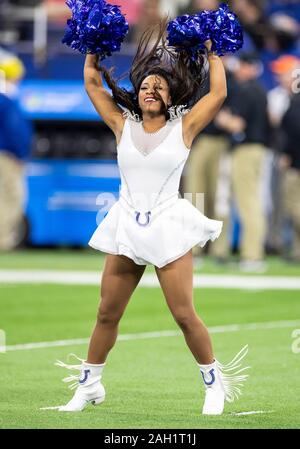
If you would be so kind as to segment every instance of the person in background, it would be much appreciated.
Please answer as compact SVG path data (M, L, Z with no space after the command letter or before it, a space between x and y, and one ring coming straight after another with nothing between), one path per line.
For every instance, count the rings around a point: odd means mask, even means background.
M136 26L139 22L141 18L141 16L144 0L129 0L131 1L125 0L107 0L107 3L114 4L118 5L121 9L122 12L126 17L127 22L128 20L129 26Z
M292 17L286 14L280 13L273 13L269 18L269 23L268 30L265 37L265 42L264 46L266 51L270 53L280 54L285 53L297 53L297 47L298 41L300 34L300 26L298 21Z
M283 117L290 105L291 99L293 96L293 84L295 80L295 71L300 68L300 58L293 55L283 55L276 60L270 63L270 67L273 74L275 75L277 86L268 92L268 107L271 124L275 127L279 127Z
M282 238L282 228L284 221L284 208L282 191L283 191L284 172L280 168L278 163L283 145L284 134L282 130L281 124L283 117L289 108L293 94L293 87L295 80L294 75L296 70L300 68L300 59L292 55L283 55L276 60L270 63L270 69L275 79L277 85L268 92L268 113L271 126L270 143L270 147L273 151L273 160L271 186L271 191L273 206L270 218L270 231L268 234L267 244L270 251L277 253L285 253Z
M0 216L0 251L7 251L12 249L19 243L18 238L18 229L22 219L25 190L23 181L24 163L30 153L31 145L32 129L30 124L25 118L16 100L17 86L24 74L24 67L21 61L13 55L0 49L0 79L1 83L0 104Z
M299 0L268 0L267 5L267 13L270 14L280 12L287 14L294 18L300 22L300 5Z
M233 192L242 226L241 249L241 260L240 267L242 271L257 272L264 271L266 267L264 260L265 253L266 221L264 213L261 191L262 171L266 152L265 145L268 129L267 106L266 92L257 80L261 71L261 63L256 53L240 53L235 65L232 69L237 83L228 109L220 111L215 120L219 126L231 133L233 150L232 155L232 178Z
M219 238L210 244L209 251L217 263L226 263L230 252L229 236L230 214L230 194L231 160L229 151L230 147L230 134L215 121L214 121L204 129L194 142L188 163L185 180L185 192L191 195L191 200L194 206L198 208L201 212L218 220L223 221L223 231ZM228 95L223 107L227 108L230 102L235 83L232 76L227 71L227 83ZM193 250L193 254L196 258L202 255L203 249L196 247ZM204 94L207 90L207 82L203 89Z
M130 27L129 32L127 38L127 42L134 40L135 36L135 30L139 25L141 19L141 15L143 8L144 0L117 0L105 0L111 4L117 4L121 9L127 20ZM45 6L46 6L49 25L51 31L56 30L60 31L65 28L66 21L70 18L70 10L66 4L66 0L44 0Z
M144 0L130 0L130 2L126 0L117 0L119 1L111 0L105 0L111 4L116 4L121 7L122 13L126 15L126 20L128 21L129 25L133 25L137 24L140 18L141 8ZM66 4L66 0L44 0L47 10L49 20L58 21L56 22L62 23L65 28L66 19L70 18L70 10Z
M283 188L283 198L285 217L291 220L294 233L294 237L290 259L293 262L300 263L300 125L300 84L299 80L300 68L300 64L298 67L298 80L294 78L292 85L293 95L291 99L290 105L282 120L282 127L285 137L282 154L279 161L279 166L284 175Z
M214 242L210 244L209 249L210 254L214 257L217 262L223 263L227 260L229 253L228 228L229 221L228 198L228 166L227 151L229 147L229 137L227 132L212 122L209 126L204 129L194 142L186 172L185 181L185 192L191 195L191 200L194 206L198 208L201 212L216 219L223 221L223 231L220 237ZM177 14L182 14L186 12L189 14L194 14L202 10L214 10L218 9L220 2L217 0L192 0L183 5ZM193 255L197 257L201 256L203 251L200 247L193 247ZM227 102L230 95L231 82L227 78L228 86L228 93ZM203 91L204 95L207 91L208 87L206 82Z
M187 7L185 8L185 12L186 14L188 4L190 3L190 0L172 0L170 3L170 0L160 0L160 7L162 16L166 15L166 14L172 19L179 15L178 13L182 8Z
M299 0L268 0L268 5L267 10L268 14L271 14L275 12L282 12L289 15L294 18L300 22L300 5Z
M162 13L161 9L160 0L144 0L141 2L139 20L135 27L133 34L133 39L135 43L138 43L143 33L148 26L154 26L160 20ZM154 43L155 39L154 37L150 42Z
M267 29L268 29L268 20L265 14L265 0L232 0L231 4L233 11L237 14L242 25L245 33L250 36L258 52L264 47L264 41Z
M182 5L178 4L178 15L189 14L195 14L203 10L214 10L218 9L221 2L222 1L216 0L189 0Z
M45 8L46 6L48 20L51 22L54 22L61 25L61 27L65 27L66 20L70 18L70 11L67 5L65 0L44 0Z

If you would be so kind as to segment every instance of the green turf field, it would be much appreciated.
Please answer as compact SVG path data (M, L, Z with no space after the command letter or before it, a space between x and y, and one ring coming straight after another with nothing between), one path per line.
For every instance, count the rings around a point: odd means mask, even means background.
M69 251L64 249L50 250L42 250L38 249L32 250L21 250L10 253L0 253L0 269L29 269L78 270L82 271L99 270L103 269L104 258L102 254L95 250L89 248L87 249ZM195 271L200 272L216 274L240 274L237 264L237 257L232 257L231 261L226 265L216 265L210 257L204 256L199 268L197 262L195 265ZM267 269L264 275L277 275L300 276L300 265L288 263L283 261L277 257L269 257L267 260ZM154 272L154 268L148 265L147 272Z
M40 410L40 408L60 405L68 401L72 393L60 380L70 372L54 366L55 359L66 360L68 354L73 352L82 358L86 356L87 343L73 345L67 340L88 338L93 326L99 298L99 288L95 286L40 284L0 284L0 328L6 331L8 350L0 355L1 382L0 403L0 428L107 428L111 429L164 428L300 428L300 354L292 351L292 332L300 327L300 290L263 290L259 291L220 289L194 289L194 295L197 311L211 329L215 352L220 361L226 363L248 342L249 348L247 362L251 367L249 380L245 383L243 396L236 402L226 405L225 412L221 417L203 417L201 413L204 391L198 369L180 333L176 336L158 336L154 338L133 338L129 340L119 340L110 354L104 371L103 380L107 395L104 403L98 407L91 406L81 413L60 413L55 410ZM139 286L133 296L120 325L120 336L158 331L177 330L160 289ZM94 251L49 251L23 251L0 255L0 269L102 270L104 260ZM268 276L279 275L299 276L299 267L287 265L274 258L269 260ZM207 258L200 272L207 273L238 273L234 265L220 269ZM63 339L65 346L19 349L15 346L27 343L54 342ZM265 413L250 415L234 415L236 413L261 411ZM228 327L233 324L240 325L236 328ZM154 272L149 266L147 272Z

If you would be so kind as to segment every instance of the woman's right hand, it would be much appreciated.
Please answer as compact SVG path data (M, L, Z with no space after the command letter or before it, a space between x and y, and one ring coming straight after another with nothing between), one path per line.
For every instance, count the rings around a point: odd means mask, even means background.
M211 51L212 46L212 42L210 39L206 41L205 42L204 44L209 53L209 51Z

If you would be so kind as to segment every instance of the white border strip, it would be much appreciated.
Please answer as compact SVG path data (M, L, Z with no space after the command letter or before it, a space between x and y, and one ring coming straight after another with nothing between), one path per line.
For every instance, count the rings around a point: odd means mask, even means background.
M195 288L233 289L262 290L266 290L270 289L275 290L300 290L300 277L276 276L256 276L250 275L246 276L232 275L203 275L195 274L193 279L193 284ZM76 271L29 270L0 270L0 284L46 284L79 285L99 285L101 281L102 272L86 271L88 272ZM139 286L148 287L159 287L159 283L156 274L145 273L140 281Z
M245 416L250 415L263 414L274 413L274 411L246 411L248 412L244 412L232 413L229 415L233 416Z
M265 330L284 328L295 328L300 326L300 320L288 321L266 322L258 323L238 324L210 327L209 332L213 334L222 333L246 331ZM89 338L82 338L80 339L75 339L63 340L48 342L41 342L12 345L7 345L5 349L7 352L12 351L16 351L47 348L56 347L63 347L85 345L89 343ZM179 330L168 330L164 331L148 332L143 333L125 334L118 335L118 341L126 341L144 339L160 338L181 336L182 332Z

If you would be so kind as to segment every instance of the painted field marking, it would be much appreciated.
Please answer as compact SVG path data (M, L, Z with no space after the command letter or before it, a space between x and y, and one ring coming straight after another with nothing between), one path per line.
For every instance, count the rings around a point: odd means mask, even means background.
M274 290L300 290L300 277L276 276L258 276L220 275L206 274L204 275L194 274L193 284L195 288L234 289L254 290L258 291L271 289ZM102 272L86 271L88 272L78 271L27 270L0 270L0 284L45 284L78 285L99 285L102 277ZM159 287L159 283L156 274L145 273L140 281L139 286L146 287Z
M246 411L248 412L244 412L232 413L229 415L233 416L244 416L248 415L263 414L274 413L274 411Z
M0 329L0 353L5 353L6 351L6 334L4 330L2 329Z
M57 410L62 406L54 406L50 407L43 407L38 410Z
M300 320L295 321L281 321L257 323L239 324L235 324L220 326L216 326L208 328L210 333L222 333L246 331L265 330L284 328L292 328L300 326ZM64 347L81 345L85 345L89 343L89 338L83 338L79 339L73 339L53 341L20 344L14 345L6 345L6 352L13 351L47 348L56 347ZM122 334L118 336L118 341L126 341L143 339L147 339L182 336L182 332L179 330L168 330L164 331L159 331L128 334Z

